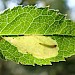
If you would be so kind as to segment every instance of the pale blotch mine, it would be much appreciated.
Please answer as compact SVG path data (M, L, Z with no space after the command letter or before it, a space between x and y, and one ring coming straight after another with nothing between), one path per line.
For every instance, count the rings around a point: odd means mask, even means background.
M59 48L57 43L56 40L52 39L51 37L43 36L37 36L32 35L28 36L24 36L12 37L3 37L5 40L17 47L18 51L24 54L29 53L33 55L35 57L39 59L44 59L48 58L55 57L59 54L58 53ZM40 43L50 45L56 45L56 47L52 48L47 47L39 44Z

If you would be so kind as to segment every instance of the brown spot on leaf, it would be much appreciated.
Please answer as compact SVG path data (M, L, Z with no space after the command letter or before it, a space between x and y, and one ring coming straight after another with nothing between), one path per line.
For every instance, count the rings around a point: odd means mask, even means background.
M56 45L50 45L39 43L39 44L44 46L47 47L52 48L56 48L58 46Z

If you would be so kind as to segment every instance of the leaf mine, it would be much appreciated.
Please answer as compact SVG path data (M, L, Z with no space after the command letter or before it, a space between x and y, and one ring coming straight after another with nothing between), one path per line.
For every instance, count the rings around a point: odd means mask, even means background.
M4 37L4 39L8 41L10 43L17 47L18 51L22 53L23 54L27 54L27 53L31 54L35 57L39 59L44 59L48 58L55 57L59 54L58 53L59 48L57 43L56 40L52 39L51 37L43 36L37 36L32 35L28 36L24 36L12 37Z

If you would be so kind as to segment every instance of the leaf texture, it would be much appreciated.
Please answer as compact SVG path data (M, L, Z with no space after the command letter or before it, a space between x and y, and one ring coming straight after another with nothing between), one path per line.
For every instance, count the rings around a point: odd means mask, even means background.
M55 10L51 9L47 8L49 7L43 8L37 8L33 6L27 6L23 7L21 6L17 6L19 7L15 7L12 9L11 10L9 9L5 11L3 12L5 13L0 14L0 37L1 35L0 44L0 53L4 56L6 60L10 60L14 61L18 63L30 65L36 65L34 64L43 65L51 64L51 62L54 62L65 61L64 57L65 58L69 57L75 54L75 23L70 20L66 19L66 16L62 14ZM50 58L46 59L40 59L36 58L31 54L27 53L29 54L23 54L19 52L18 51L17 47L16 47L10 43L6 40L3 39L3 37L10 36L12 37L13 36L17 37L17 35L33 35L37 36L35 35L44 36L42 35L48 36L52 38L57 41L59 48L58 55L55 57Z

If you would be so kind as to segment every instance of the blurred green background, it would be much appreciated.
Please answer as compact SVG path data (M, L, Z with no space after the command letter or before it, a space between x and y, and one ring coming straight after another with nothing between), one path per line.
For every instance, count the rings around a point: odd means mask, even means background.
M68 58L67 58L65 62L51 63L54 65L49 65L37 66L39 65L32 66L26 65L16 64L15 62L9 61L5 61L1 59L0 60L0 75L75 75L75 56L73 56ZM1 12L6 9L8 8L12 8L11 9L15 6L22 5L24 6L29 5L34 5L39 8L40 7L44 7L49 5L51 9L55 9L60 11L60 12L64 14L68 14L67 18L71 19L71 20L75 21L75 0L0 0L0 12Z

